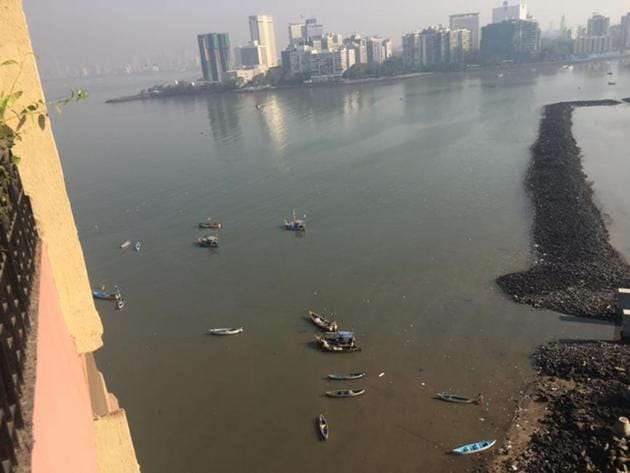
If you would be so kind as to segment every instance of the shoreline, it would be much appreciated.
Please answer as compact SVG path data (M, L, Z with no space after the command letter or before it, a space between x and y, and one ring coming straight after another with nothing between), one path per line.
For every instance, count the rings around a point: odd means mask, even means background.
M245 87L238 89L206 90L199 89L190 91L182 90L176 92L126 96L107 99L105 103L113 104L134 101L141 101L184 96L198 96L218 94L242 94L293 89L303 89L327 87L342 87L366 84L374 84L393 83L426 76L442 75L451 76L462 75L466 76L486 73L516 71L522 69L561 67L565 65L573 65L613 61L622 59L630 56L626 54L612 57L576 60L549 61L526 63L518 63L499 65L476 66L454 71L443 71L415 72L394 76L376 77L361 79L345 79L334 81L315 83L305 83L271 86Z
M537 141L532 147L532 157L525 184L532 201L534 261L532 266L527 270L500 276L496 281L499 287L516 302L571 315L614 320L617 316L615 309L615 289L630 286L630 267L624 259L611 245L608 231L600 211L593 201L593 191L583 171L580 150L572 133L572 112L577 107L606 106L619 106L625 102L614 100L595 100L554 103L544 107Z

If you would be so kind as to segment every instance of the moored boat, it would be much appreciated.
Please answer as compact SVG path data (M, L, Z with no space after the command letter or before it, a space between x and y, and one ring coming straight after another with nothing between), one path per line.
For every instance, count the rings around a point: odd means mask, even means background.
M223 224L219 222L215 222L211 221L211 218L208 218L206 222L199 222L198 224L198 228L205 229L221 229Z
M481 394L478 395L478 397L473 399L447 393L438 393L436 397L447 402L467 404L476 404L480 405L483 401L483 398Z
M344 346L335 344L328 341L325 338L318 336L315 337L319 343L321 348L327 351L340 353L347 352L356 352L362 350L356 344Z
M242 333L244 331L243 327L240 327L236 328L220 328L210 329L208 330L208 334L213 335L234 335Z
M134 245L134 249L137 253L138 252L141 250L141 243L140 241L136 241L136 243Z
M321 329L328 332L336 332L338 328L337 323L326 318L314 312L309 310L309 317L313 323Z
M104 300L116 300L116 293L109 293L105 291L99 290L92 290L92 294L95 299Z
M453 449L452 452L453 453L461 455L464 455L481 452L490 448L496 443L496 440L485 440L473 443L461 446Z
M127 240L122 243L121 243L120 247L121 249L125 249L131 246L131 240Z
M323 414L320 414L317 421L318 429L321 436L323 440L328 440L329 434L329 430L327 421L324 416Z
M286 230L299 231L306 231L306 225L304 219L297 219L296 216L295 210L293 210L293 219L285 219L284 223L284 227Z
M203 247L214 248L218 247L218 237L213 235L207 235L197 239L198 244Z
M118 310L122 310L125 306L125 302L123 298L122 297L118 297L116 300L116 309Z
M357 397L365 393L366 389L347 389L345 390L326 391L326 395L330 397L340 398L344 398Z
M358 372L354 373L347 373L349 374L341 373L335 373L329 374L328 373L327 378L333 380L353 380L360 379L366 376L366 372Z

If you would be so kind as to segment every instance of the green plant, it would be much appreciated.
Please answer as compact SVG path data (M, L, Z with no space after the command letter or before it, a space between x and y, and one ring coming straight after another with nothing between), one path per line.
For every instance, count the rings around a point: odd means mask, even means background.
M0 73L6 68L14 66L19 68L8 90L0 90L0 154L11 150L16 142L22 140L22 129L28 120L36 121L41 130L45 129L48 112L48 105L53 105L59 114L63 107L72 102L77 102L87 98L87 93L84 89L70 90L70 96L47 103L40 99L22 106L17 107L18 101L23 95L23 90L16 90L18 80L23 68L24 60L19 63L15 60L11 59L0 62ZM17 163L20 157L12 153L11 158L13 163Z

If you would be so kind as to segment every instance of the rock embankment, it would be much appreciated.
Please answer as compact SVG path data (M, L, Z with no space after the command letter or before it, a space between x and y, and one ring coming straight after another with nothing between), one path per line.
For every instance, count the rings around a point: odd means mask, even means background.
M493 472L553 473L584 472L618 473L630 471L630 439L613 428L620 417L630 415L630 346L607 342L575 342L561 343L555 342L539 348L532 358L540 376L530 392L531 403L520 411L515 423L513 439L518 439L518 429L529 423L533 424L533 432L525 443L519 446L508 440L491 466Z
M609 235L601 214L593 201L593 192L583 171L580 150L572 133L572 111L577 107L618 105L622 103L614 100L598 100L557 103L545 106L537 141L532 148L532 159L526 179L526 187L532 200L534 217L533 226L534 264L529 270L501 276L496 281L504 292L518 302L579 316L590 316L610 319L616 317L615 304L615 288L630 286L630 267L609 242Z

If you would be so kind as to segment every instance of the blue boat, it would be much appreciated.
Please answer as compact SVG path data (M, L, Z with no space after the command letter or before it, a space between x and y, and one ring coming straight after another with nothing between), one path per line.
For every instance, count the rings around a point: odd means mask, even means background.
M481 452L490 448L496 443L496 440L484 440L479 442L478 442L461 446L454 449L450 452L461 455L464 455Z
M113 293L109 293L104 291L98 290L94 290L93 289L92 294L95 299L104 300L115 300L117 296Z

